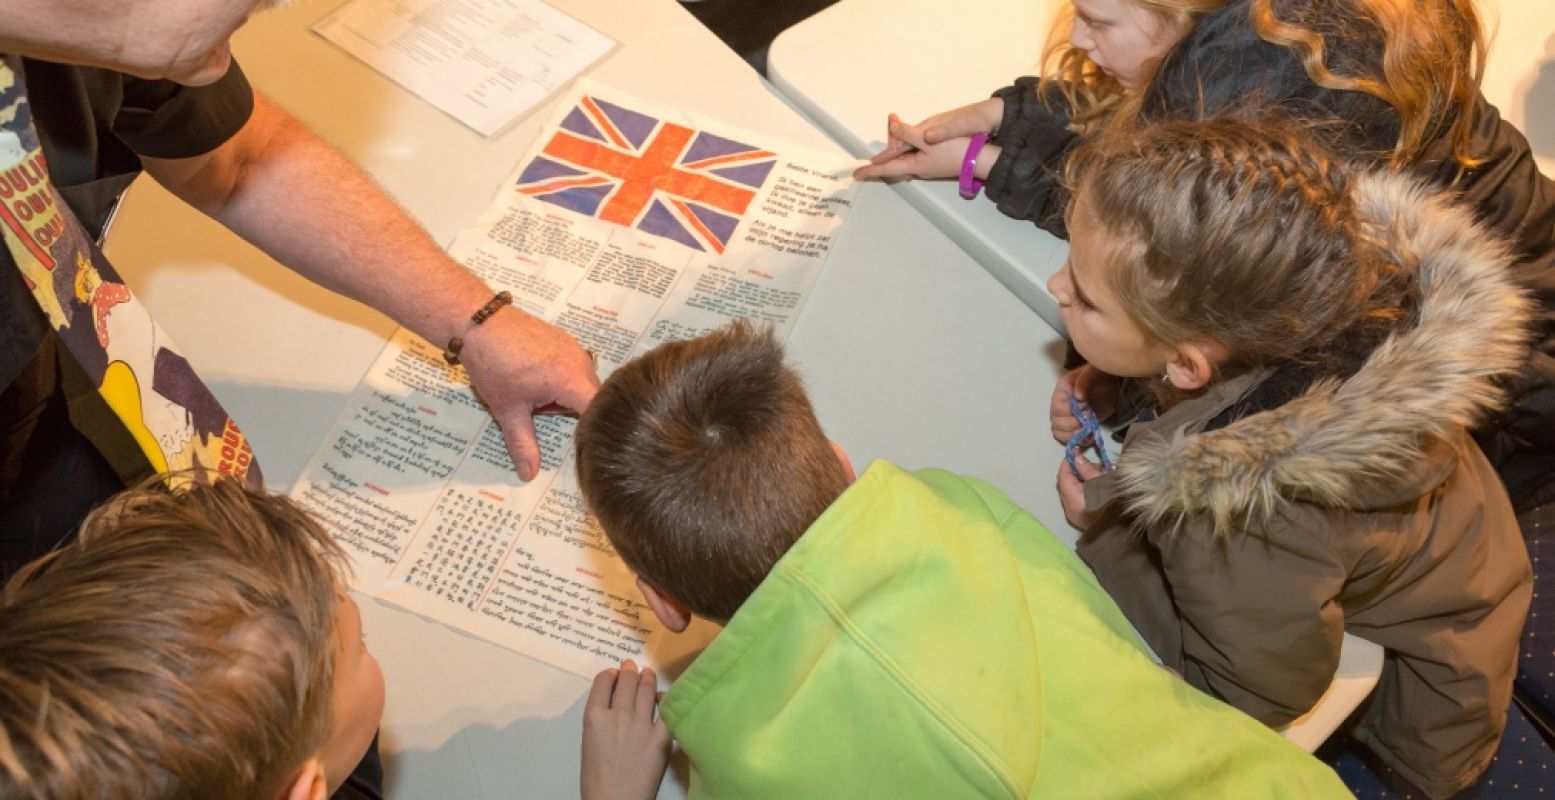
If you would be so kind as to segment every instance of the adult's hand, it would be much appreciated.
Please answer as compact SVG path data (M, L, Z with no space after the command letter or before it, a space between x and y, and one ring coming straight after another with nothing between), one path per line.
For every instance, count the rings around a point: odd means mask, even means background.
M588 354L570 335L518 309L506 306L464 338L466 344L460 355L475 389L500 426L508 450L520 477L528 482L539 473L540 454L532 417L539 413L583 413L600 384Z
M358 168L294 118L264 97L257 95L251 120L230 140L209 153L184 160L142 158L150 174L179 197L226 225L280 262L324 286L371 305L441 348L453 336L463 334L466 344L461 356L477 389L502 427L505 441L521 478L533 479L540 463L531 415L555 411L582 412L598 385L586 354L570 336L518 310L507 307L475 330L465 333L471 314L492 298L492 290L447 254Z

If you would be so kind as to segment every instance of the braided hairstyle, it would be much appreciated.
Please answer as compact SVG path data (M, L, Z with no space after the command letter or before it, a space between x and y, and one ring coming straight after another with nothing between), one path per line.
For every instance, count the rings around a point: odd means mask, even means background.
M1377 243L1374 224L1360 217L1353 194L1355 179L1342 162L1284 121L1220 118L1199 122L1171 121L1100 136L1075 153L1069 173L1072 191L1068 219L1096 225L1126 242L1113 250L1116 263L1104 273L1119 301L1148 336L1167 345L1206 339L1229 349L1232 368L1252 368L1313 356L1342 334L1386 332L1411 319L1418 293L1414 265L1397 264Z

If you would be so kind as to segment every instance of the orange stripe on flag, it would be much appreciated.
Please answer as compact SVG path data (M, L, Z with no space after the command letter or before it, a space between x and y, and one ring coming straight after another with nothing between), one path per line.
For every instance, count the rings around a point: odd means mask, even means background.
M591 97L583 96L582 102L588 114L593 117L596 124L617 146L626 149L631 149L629 144Z
M530 195L542 194L569 188L593 186L608 183L606 179L595 176L584 176L586 177L558 180L546 184L520 189L522 193Z
M746 160L755 160L775 157L775 154L767 151L757 151L753 152L740 153L710 158L681 165L688 169L703 169L723 163Z
M755 195L754 191L705 176L676 169L674 164L693 134L691 130L666 123L649 143L640 157L620 152L597 142L560 130L544 145L543 154L570 164L622 179L622 184L599 214L599 218L630 226L651 200L653 192L657 190L735 215L743 214Z
M685 221L695 229L701 236L717 253L722 254L724 250L723 244L712 231L711 232L684 202L677 200L672 200L673 205L679 210Z

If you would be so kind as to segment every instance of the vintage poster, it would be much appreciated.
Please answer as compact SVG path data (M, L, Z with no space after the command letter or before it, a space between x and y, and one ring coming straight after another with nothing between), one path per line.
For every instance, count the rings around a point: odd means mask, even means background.
M19 57L0 59L0 233L23 281L86 380L102 397L116 420L77 420L84 433L101 446L99 432L121 425L135 443L126 454L113 446L103 452L123 479L142 477L145 470L233 476L255 486L262 484L249 442L162 329L124 283L50 181L42 145L34 127Z
M584 81L569 96L480 220L458 237L450 252L496 288L512 291L515 306L555 323L598 355L601 375L660 343L693 336L741 317L772 323L784 337L802 308L855 196L850 162L693 117ZM531 483L518 480L495 425L473 394L462 369L445 366L438 348L401 329L385 349L292 493L320 516L354 556L358 589L575 673L587 675L627 657L655 665L702 643L693 637L668 643L603 534L585 512L571 462L571 418L538 417L543 470Z

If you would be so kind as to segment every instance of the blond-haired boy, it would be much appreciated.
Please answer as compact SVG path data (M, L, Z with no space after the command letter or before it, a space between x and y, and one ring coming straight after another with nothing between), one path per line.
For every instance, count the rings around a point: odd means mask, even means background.
M343 557L336 545L308 514L284 497L253 493L226 479L172 490L163 485L121 492L90 516L74 542L20 570L0 594L0 796L39 798L192 798L317 800L336 788L367 750L382 714L383 677L362 639L359 610L342 588Z

